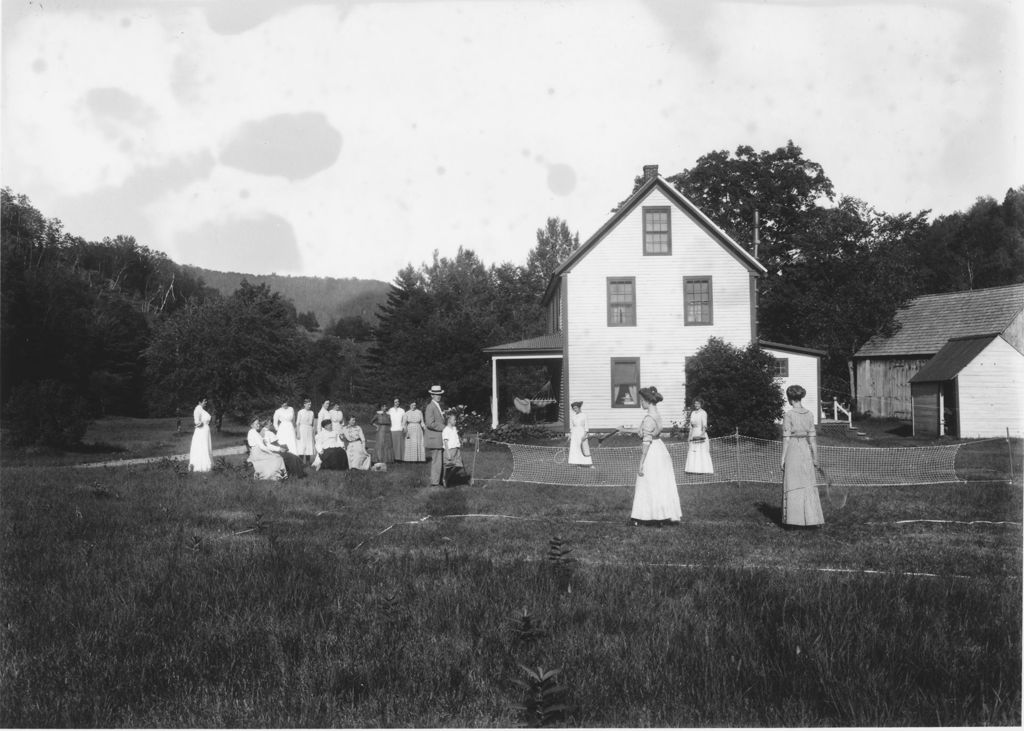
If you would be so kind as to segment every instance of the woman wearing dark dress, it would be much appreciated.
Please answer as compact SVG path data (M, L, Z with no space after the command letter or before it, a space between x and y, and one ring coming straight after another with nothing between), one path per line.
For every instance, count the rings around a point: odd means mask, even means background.
M376 427L376 438L377 462L393 463L395 459L391 437L391 420L386 403L381 403L378 410L371 419L371 425Z

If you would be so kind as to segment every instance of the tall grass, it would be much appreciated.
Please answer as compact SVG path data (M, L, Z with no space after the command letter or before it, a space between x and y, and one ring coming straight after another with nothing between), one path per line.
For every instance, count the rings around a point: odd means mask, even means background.
M567 713L552 720L588 726L749 726L1020 725L1021 711L1021 490L1005 483L857 491L820 533L785 533L776 523L776 487L759 485L705 486L683 492L684 525L658 529L628 527L629 490L514 485L438 490L419 489L426 466L401 465L387 473L321 474L276 485L252 482L236 470L193 476L157 463L150 467L82 473L52 468L6 469L0 493L3 543L0 722L5 726L319 727L418 726L510 726L537 720L522 710L527 669L555 670ZM895 523L936 517L957 523Z

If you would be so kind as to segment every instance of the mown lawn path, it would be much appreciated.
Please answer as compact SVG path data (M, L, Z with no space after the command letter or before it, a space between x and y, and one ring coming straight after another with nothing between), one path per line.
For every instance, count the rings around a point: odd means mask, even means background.
M158 456L116 460L111 461L82 463L72 466L80 468L105 467L115 467L158 462L163 460L178 461L183 461L188 460L190 454L186 454ZM211 452L214 457L242 454L246 452L246 447L242 446L235 446L216 449Z

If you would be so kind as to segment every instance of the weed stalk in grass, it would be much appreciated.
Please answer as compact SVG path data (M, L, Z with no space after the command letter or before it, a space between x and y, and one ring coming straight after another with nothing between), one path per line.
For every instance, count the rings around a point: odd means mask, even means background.
M544 670L541 666L535 670L520 664L527 680L514 679L513 683L520 688L523 694L523 701L513 707L521 713L526 726L535 728L557 726L569 721L576 708L567 702L568 688L558 683L557 678L561 673L562 669Z
M570 558L568 554L574 550L567 546L565 541L559 535L550 539L547 557L548 563L552 568L557 586L568 593L572 593L572 577L576 562L576 558Z

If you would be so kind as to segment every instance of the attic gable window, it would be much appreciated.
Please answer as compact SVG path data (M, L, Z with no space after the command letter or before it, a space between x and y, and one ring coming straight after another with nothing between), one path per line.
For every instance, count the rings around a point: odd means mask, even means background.
M635 276L626 278L607 278L607 304L608 310L607 321L609 327L636 326L635 285Z
M713 325L713 311L712 278L708 277L684 277L684 299L685 325Z
M671 255L671 224L670 207L665 206L657 207L643 207L643 213L644 255Z

